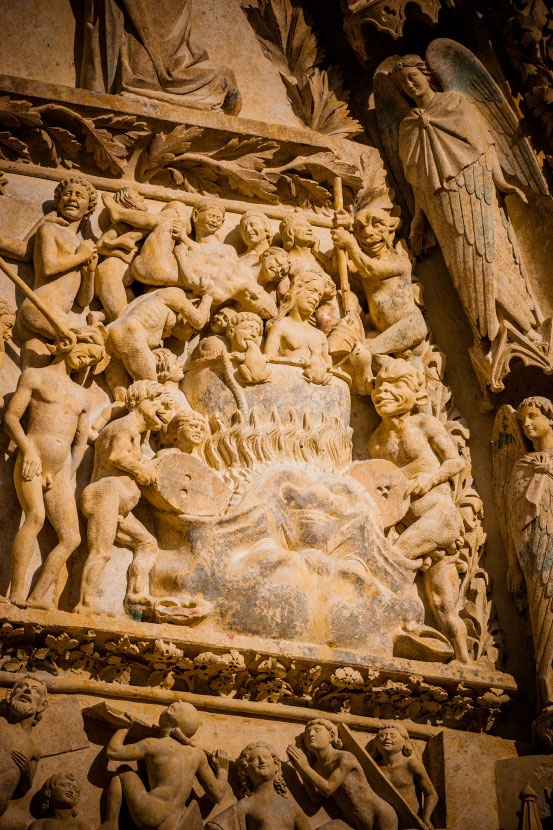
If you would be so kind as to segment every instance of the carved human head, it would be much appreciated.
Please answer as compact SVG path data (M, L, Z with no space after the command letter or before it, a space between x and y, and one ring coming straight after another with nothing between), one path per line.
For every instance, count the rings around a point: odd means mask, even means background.
M33 727L40 720L44 711L48 704L48 695L46 685L40 678L27 674L17 680L5 698L9 714L9 720L18 722L32 718Z
M315 239L313 229L304 211L296 207L280 223L280 233L283 246L286 251L290 251L295 245L308 247L312 246Z
M121 188L114 194L114 201L122 207L135 210L146 211L148 208L145 198L134 188Z
M382 417L394 417L411 411L417 406L424 406L428 401L424 372L406 360L398 358L388 358L376 376L371 397L377 413Z
M247 347L248 342L252 341L260 345L263 333L263 321L257 314L250 312L238 312L231 319L227 327L226 334L231 344L232 351L245 351Z
M75 776L70 772L59 772L50 776L44 783L41 789L41 811L43 815L51 814L57 809L70 809L72 817L77 814L77 806L80 795L80 790Z
M57 186L54 192L54 201L57 212L65 219L72 222L77 220L82 221L88 218L94 211L97 205L97 190L82 176L73 176L62 180Z
M265 241L269 243L272 237L272 232L267 217L259 210L252 209L245 212L240 219L240 231L243 242L249 248L253 248L261 242Z
M181 202L177 200L173 200L164 205L160 212L164 214L169 214L169 218L173 217L181 222L186 226L188 225L189 218L186 206Z
M315 753L329 746L329 745L339 750L342 746L342 742L339 737L336 725L326 718L317 718L309 721L306 725L303 738L306 749L311 752Z
M289 255L283 248L273 246L268 248L262 253L260 258L261 266L259 279L262 284L271 283L277 284L290 275L291 261Z
M525 434L531 441L535 441L553 432L553 403L547 398L540 396L533 396L523 400L517 409L517 418Z
M374 739L374 750L381 753L391 753L400 752L406 757L410 757L414 752L407 729L400 723L394 721L383 724Z
M183 365L177 356L169 348L160 348L152 350L156 361L156 371L158 382L163 384L169 381L178 382L183 378L184 374Z
M282 772L280 759L274 749L268 744L261 742L254 742L247 745L241 752L237 762L237 771L243 797L250 796L257 786L266 781L272 780L276 792L283 795L288 791Z
M15 311L5 299L0 297L0 342L7 342L10 338L15 324L16 316Z
M189 453L196 447L204 443L210 433L208 421L202 414L196 411L184 411L178 413L172 418L168 427L167 437L169 442L183 452Z
M224 334L226 331L230 321L237 313L237 309L230 307L222 307L216 311L211 322L211 330L216 334Z
M400 222L400 218L391 215L390 211L392 206L389 200L390 207L388 208L382 199L376 199L362 206L356 213L354 220L354 234L361 248L370 256L376 256L386 249L392 246L395 232Z
M222 227L225 217L225 206L220 200L211 198L203 199L194 206L191 216L192 223L197 237L210 235L215 233Z
M129 412L136 411L140 413L148 430L158 431L169 422L171 415L171 402L165 398L165 388L157 382L146 380L138 380L131 384L125 393L125 404Z
M101 323L98 327L90 325L72 329L76 337L76 343L67 351L58 344L50 349L54 354L62 353L69 369L73 371L78 371L88 367L94 366L93 374L98 374L103 371L110 361L110 356L105 347L107 332Z
M159 717L159 726L163 729L177 728L188 738L192 737L200 726L200 716L196 708L192 705L184 701L179 700L174 702L162 712Z
M392 71L392 79L398 88L410 99L423 94L429 88L433 90L439 89L439 84L426 63L420 56L413 54L408 54L398 59Z

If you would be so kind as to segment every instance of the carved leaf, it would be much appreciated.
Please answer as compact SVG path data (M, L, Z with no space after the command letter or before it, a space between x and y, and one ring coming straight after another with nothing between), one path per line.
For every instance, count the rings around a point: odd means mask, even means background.
M289 98L296 113L309 128L320 133L336 137L346 138L359 134L362 130L361 124L350 116L347 103L343 100L345 96L343 88L341 75L337 69L321 70L313 68L298 80L281 72L282 79L287 89Z
M282 68L286 67L291 74L298 78L320 61L323 55L310 24L298 2L290 0L241 0L249 21L266 55L273 62L280 63Z
M7 160L14 160L31 161L27 144L6 131L0 131L0 158Z
M149 146L143 166L143 175L149 178L146 173L169 165L176 157L187 152L194 140L203 134L203 129L198 127L187 127L184 125L179 125L168 133L160 133L155 135Z
M83 118L82 123L85 133L85 148L87 152L91 153L96 163L101 170L108 170L117 174L123 174L126 168L126 160L128 156L129 150L140 137L147 134L144 122L136 122L135 117L101 116L94 119ZM120 129L127 130L130 125L136 129L125 134L117 135L109 130ZM104 129L103 124L108 124L110 129Z
M33 106L30 102L22 100L13 100L8 96L4 96L0 98L0 124L10 128L15 128L25 126L40 126L42 120L39 112Z

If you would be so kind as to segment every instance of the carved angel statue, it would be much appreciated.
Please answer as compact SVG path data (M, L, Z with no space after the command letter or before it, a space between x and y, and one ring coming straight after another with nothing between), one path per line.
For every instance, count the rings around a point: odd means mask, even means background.
M382 63L375 76L375 98L380 129L390 162L407 204L415 203L410 239L415 255L422 254L426 223L432 227L473 331L475 343L470 353L478 375L496 392L503 388L502 379L508 372L510 358L523 351L527 361L549 368L540 327L544 319L531 287L519 253L515 233L506 208L505 197L512 194L527 202L522 188L547 195L548 190L528 141L520 135L517 117L488 71L468 49L450 39L437 39L429 45L424 59L414 54ZM518 343L518 352L507 348L509 342Z
M510 406L502 406L496 416L493 433L494 498L508 558L507 578L509 591L520 594L524 577L527 589L529 612L533 634L539 702L541 708L553 707L553 605L551 597L553 590L553 403L546 398L537 396L524 399L516 411ZM524 435L532 442L534 450L528 453Z

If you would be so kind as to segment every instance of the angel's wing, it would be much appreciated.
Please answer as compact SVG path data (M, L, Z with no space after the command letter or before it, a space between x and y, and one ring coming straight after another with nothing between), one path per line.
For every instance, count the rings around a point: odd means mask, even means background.
M427 64L440 81L444 90L455 89L464 94L479 108L496 140L496 147L502 168L508 174L515 177L521 184L541 194L549 195L548 188L528 139L522 135L517 116L508 103L499 87L475 55L458 42L442 37L431 42L425 56Z
M525 440L513 407L509 405L503 405L497 412L494 423L492 433L493 496L502 539L505 548L513 549L513 541L510 531L512 524L510 520L510 512L512 508L511 498L509 498L511 473L516 462L527 450Z
M395 55L382 62L378 67L375 74L373 88L377 121L386 157L396 183L398 194L403 202L402 207L406 207L411 217L414 212L414 203L412 191L405 178L399 155L399 144L398 139L400 122L412 112L409 104L397 88L391 77L391 73L399 57Z

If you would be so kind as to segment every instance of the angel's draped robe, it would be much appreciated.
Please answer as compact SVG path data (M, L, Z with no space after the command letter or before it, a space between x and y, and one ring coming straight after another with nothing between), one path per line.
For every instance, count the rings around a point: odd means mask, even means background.
M427 108L416 108L401 122L399 130L399 152L406 178L413 189L416 203L425 214L434 232L474 333L493 342L498 333L500 318L506 318L525 334L543 320L532 292L519 255L514 232L503 205L499 201L492 170L499 163L492 135L478 109L457 91L437 92Z
M190 39L191 0L90 0L86 0L86 12L80 86L99 92L129 92L183 106L238 114L242 101L232 71L210 61L207 52Z
M515 463L510 477L507 498L510 533L526 582L530 617L533 635L539 696L542 706L553 705L553 456L553 450L528 452Z

